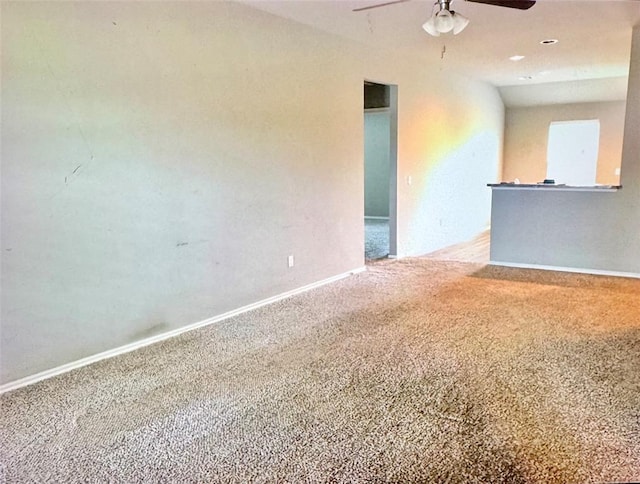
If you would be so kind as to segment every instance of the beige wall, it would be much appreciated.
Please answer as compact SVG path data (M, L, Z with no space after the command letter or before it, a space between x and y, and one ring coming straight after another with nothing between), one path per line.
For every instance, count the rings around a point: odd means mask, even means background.
M505 119L505 133L503 181L512 181L517 178L523 183L538 183L546 178L546 165L548 130L551 122L562 121L596 119L600 119L600 143L596 183L615 185L619 184L619 177L614 170L621 167L622 143L624 129L625 101L612 102L554 105L529 107L507 108Z
M398 241L400 255L424 253L471 237L489 223L490 203L486 182L496 181L500 168L504 108L494 87L438 73L438 69L381 53L235 3L211 2L2 2L2 325L0 335L2 382L7 382L202 320L363 265L363 79L399 84L399 134ZM296 267L287 269L287 255L295 255ZM410 173L414 184L403 183Z
M499 179L502 167L504 108L500 96L494 87L449 74L435 74L432 69L416 70L415 64L404 70L397 69L406 75L407 82L400 81L399 174L399 233L403 236L399 240L399 254L404 255L421 255L458 242L469 240L489 227L491 214L491 193L486 184ZM442 82L446 82L447 90L433 89ZM412 176L412 185L407 185L407 176Z

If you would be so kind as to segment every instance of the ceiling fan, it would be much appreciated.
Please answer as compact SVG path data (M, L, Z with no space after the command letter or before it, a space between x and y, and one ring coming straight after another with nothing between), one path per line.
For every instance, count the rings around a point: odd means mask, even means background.
M439 4L439 11L435 12L422 26L425 31L433 36L440 36L441 33L446 33L451 31L456 35L462 31L469 24L469 19L450 9L450 4L452 0L437 0L435 4ZM464 0L470 2L526 10L532 7L536 2L536 0ZM356 12L373 9L406 2L411 0L393 0L382 3L354 9L352 10Z

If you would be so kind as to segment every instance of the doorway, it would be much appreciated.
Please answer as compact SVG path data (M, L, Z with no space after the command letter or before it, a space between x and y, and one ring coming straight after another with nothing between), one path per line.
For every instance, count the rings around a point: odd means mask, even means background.
M364 206L365 246L365 259L369 261L397 256L397 90L397 86L364 81Z

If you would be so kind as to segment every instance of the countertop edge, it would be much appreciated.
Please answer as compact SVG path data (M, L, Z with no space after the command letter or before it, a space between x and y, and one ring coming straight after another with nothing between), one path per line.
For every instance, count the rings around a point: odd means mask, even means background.
M490 183L486 185L493 189L520 190L554 191L572 191L595 192L615 192L622 189L622 185L607 185L585 186L577 186L549 184L525 184L503 183Z

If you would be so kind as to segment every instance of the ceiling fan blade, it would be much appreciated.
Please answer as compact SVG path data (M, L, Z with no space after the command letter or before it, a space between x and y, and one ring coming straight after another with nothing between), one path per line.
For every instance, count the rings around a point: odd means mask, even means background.
M532 7L536 2L535 0L465 0L474 3L479 3L492 5L504 7L513 8L522 10L526 10Z
M353 9L353 12L357 12L367 10L373 9L377 8L405 2L409 1L411 0L393 0L387 2L368 6L359 8Z

